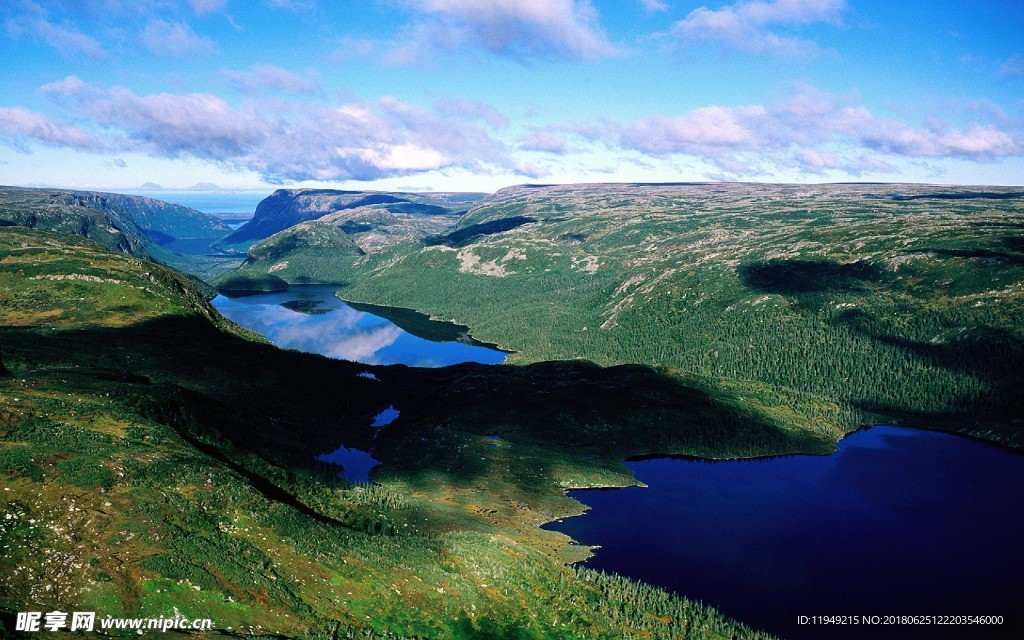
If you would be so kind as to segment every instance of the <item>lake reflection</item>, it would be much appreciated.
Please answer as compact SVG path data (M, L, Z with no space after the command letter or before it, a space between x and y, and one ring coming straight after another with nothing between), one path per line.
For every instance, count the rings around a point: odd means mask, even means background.
M402 364L419 367L439 367L465 362L496 364L503 362L507 354L498 350L457 341L439 342L424 339L411 334L388 320L368 312L355 310L334 295L336 287L316 285L292 288L288 291L230 298L219 294L212 303L227 318L264 336L278 346L366 364Z

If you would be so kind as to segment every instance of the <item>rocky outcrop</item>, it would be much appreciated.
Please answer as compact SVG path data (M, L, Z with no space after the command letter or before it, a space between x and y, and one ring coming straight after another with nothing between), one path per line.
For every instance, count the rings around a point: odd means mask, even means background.
M258 205L252 220L224 239L222 244L238 244L261 240L297 224L347 210L370 208L393 213L419 217L446 216L459 216L484 197L482 193L390 193L367 191L352 191L321 189L281 189L276 191Z

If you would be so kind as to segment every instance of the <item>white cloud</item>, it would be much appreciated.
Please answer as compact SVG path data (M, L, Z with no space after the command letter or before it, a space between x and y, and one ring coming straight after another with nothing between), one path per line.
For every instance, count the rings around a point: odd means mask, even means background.
M842 167L842 162L836 154L827 150L801 149L795 154L795 158L800 165L805 169L813 173L819 173L829 169L836 169Z
M8 34L12 37L19 37L23 36L38 37L65 57L81 54L97 59L107 58L107 53L95 39L77 30L71 25L60 25L52 22L43 8L33 3L25 3L26 14L9 18L6 22Z
M250 102L239 108L216 96L200 93L139 95L123 87L105 88L70 77L43 87L43 91L82 118L105 130L112 146L129 151L141 151L157 157L205 159L257 172L269 180L368 180L447 168L464 168L482 172L515 169L506 146L493 138L482 120L452 117L387 96L371 102L352 102L333 107L283 101Z
M316 5L313 0L270 0L270 4L276 7L294 11L304 11L313 9Z
M843 171L855 175L871 172L890 172L894 166L878 157L956 159L983 161L1024 156L1024 130L1007 122L973 122L961 125L935 119L918 126L893 118L880 116L848 97L825 94L807 86L798 85L796 94L774 105L706 106L673 116L649 116L625 123L607 122L563 127L562 130L615 149L638 152L652 157L689 156L710 162L735 175L748 175L741 168L756 166L749 161L753 157L774 166L796 166L807 172Z
M153 54L171 57L186 57L210 54L217 49L211 41L196 34L188 24L181 22L174 22L161 19L150 20L141 33L141 40L145 47Z
M42 91L60 100L78 113L88 116L98 125L123 134L137 148L168 157L187 155L210 158L239 156L263 140L268 134L266 123L256 115L232 108L221 98L208 94L159 94L140 96L123 87L109 89L87 84L73 76L43 87Z
M305 71L302 75L294 73L273 65L258 65L246 70L224 70L220 74L237 88L248 93L279 92L297 94L314 94L321 91L321 76L314 70L310 69Z
M477 101L462 99L446 99L436 104L437 113L451 117L482 120L492 127L501 128L508 126L510 120L504 115L489 105Z
M597 12L589 0L492 0L486 3L475 0L394 0L399 4L420 15L423 21L414 26L404 37L405 43L392 52L392 62L414 62L413 52L455 48L464 44L475 44L497 54L518 57L558 57L571 59L592 60L615 54L616 50L600 27Z
M100 151L104 146L97 137L76 127L58 122L50 118L21 107L5 108L0 106L0 138L24 151L29 149L24 143L28 140L34 140L50 146L70 147L74 149Z
M726 5L715 11L704 6L696 9L672 26L670 33L684 44L711 42L751 53L797 57L809 56L817 53L817 47L813 42L793 36L781 34L773 30L776 25L797 27L817 23L839 24L841 16L846 7L845 0L749 0Z
M681 153L697 154L715 149L753 146L757 139L756 122L765 116L764 108L756 106L732 108L709 106L695 109L681 116L665 117L656 116L640 119L621 128L619 135L623 146L654 155Z
M1024 77L1024 54L1019 53L1015 53L1001 63L998 68L997 72L1000 77Z
M560 154L564 153L567 149L567 142L564 136L558 134L550 131L539 130L524 136L520 140L520 147L526 150Z

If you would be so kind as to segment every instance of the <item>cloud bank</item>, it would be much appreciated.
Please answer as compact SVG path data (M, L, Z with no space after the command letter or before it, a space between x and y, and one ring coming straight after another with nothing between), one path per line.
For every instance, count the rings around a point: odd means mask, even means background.
M125 87L106 87L69 76L40 89L70 116L66 122L19 107L0 109L0 140L26 152L33 140L48 146L115 154L135 152L159 158L205 160L233 169L254 171L269 182L368 180L458 169L481 175L514 174L540 179L553 169L548 162L557 157L559 167L601 152L629 153L632 162L671 163L685 157L716 166L720 179L747 179L768 176L767 168L792 169L806 175L862 175L895 172L897 160L957 159L983 163L1024 155L1024 131L1020 122L998 109L971 108L962 123L933 118L918 124L875 113L853 97L822 92L808 85L796 85L788 97L770 104L706 105L676 114L651 114L627 121L602 120L512 129L506 116L486 104L468 100L443 100L427 108L387 96L328 105L261 95L263 91L301 92L318 86L314 79L278 68L255 67L246 71L224 72L226 79L251 92L238 105L208 93L169 93L139 94Z
M770 105L705 106L672 116L653 115L626 122L585 123L565 126L562 130L616 150L637 152L650 157L692 156L715 164L733 177L757 175L756 165L765 161L777 166L795 167L810 173L837 170L856 176L872 172L888 172L895 168L879 156L915 159L962 159L985 162L1002 158L1024 156L1024 134L1020 129L991 122L972 122L960 125L933 119L922 125L914 125L894 118L880 116L850 99L817 91L812 87L800 85L788 99Z
M386 96L374 101L355 101L335 106L283 101L249 101L237 107L217 96L205 93L140 95L124 87L105 88L71 76L44 86L41 90L78 118L85 119L104 132L107 146L117 150L141 152L164 158L196 158L253 170L271 182L311 180L365 180L459 167L482 172L516 169L505 145L491 136L487 121L502 117L497 112L466 104L429 109ZM26 111L0 123L0 132L34 138L53 144L63 136L81 148L90 142L85 138L73 138L74 129L59 130L56 122L30 127L28 123L33 113ZM457 119L443 114L453 108L462 108Z

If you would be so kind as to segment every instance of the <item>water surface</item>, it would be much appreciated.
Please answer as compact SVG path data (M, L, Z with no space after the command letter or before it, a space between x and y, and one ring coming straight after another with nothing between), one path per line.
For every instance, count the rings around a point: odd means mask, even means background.
M420 367L438 367L467 362L497 364L506 360L505 352L472 341L467 338L456 339L453 333L448 340L431 340L410 332L424 333L411 326L410 331L379 315L354 308L335 296L336 287L328 285L295 286L285 292L229 297L219 294L212 303L227 318L264 336L278 346L368 364L401 364Z
M380 461L374 459L370 453L358 449L341 446L335 451L315 456L315 460L332 464L343 468L338 474L351 483L365 483L370 482L369 476L372 469L378 465Z
M548 525L586 544L601 545L587 566L631 576L718 607L727 615L787 638L972 638L1021 637L1020 615L1024 607L1024 456L995 446L942 433L891 427L877 427L851 435L840 443L838 452L829 456L793 456L756 460L720 462L664 458L626 463L649 488L570 492L593 509L587 515ZM797 615L958 614L1004 615L1008 621L1002 628L938 627L907 628L805 627L796 624Z

